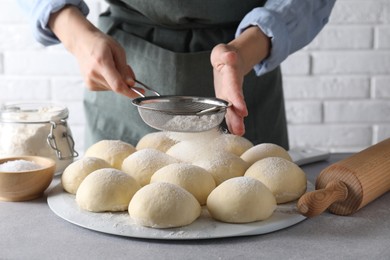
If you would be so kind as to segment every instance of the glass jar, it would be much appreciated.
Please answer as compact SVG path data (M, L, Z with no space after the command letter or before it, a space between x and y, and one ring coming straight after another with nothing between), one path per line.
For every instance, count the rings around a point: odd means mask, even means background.
M73 158L79 156L74 147L75 143L68 125L67 120L69 113L67 108L58 104L48 103L16 103L12 104L3 105L0 110L0 157L31 155L41 156L51 158L56 161L56 173L61 173L69 164L73 162Z

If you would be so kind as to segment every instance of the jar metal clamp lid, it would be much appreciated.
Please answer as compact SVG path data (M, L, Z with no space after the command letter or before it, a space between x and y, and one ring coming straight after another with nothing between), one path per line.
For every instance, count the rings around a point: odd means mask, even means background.
M62 133L62 138L65 138L66 141L68 146L69 151L71 151L70 155L66 156L63 155L62 150L58 147L60 147L57 143L56 138L54 134L54 132L58 125L62 125L67 128L67 123L66 119L61 119L61 120L57 122L53 121L50 121L51 127L50 132L47 138L47 141L51 148L56 152L57 156L60 160L64 160L73 158L78 156L78 152L75 149L75 143L73 138L71 134L70 134L66 131Z

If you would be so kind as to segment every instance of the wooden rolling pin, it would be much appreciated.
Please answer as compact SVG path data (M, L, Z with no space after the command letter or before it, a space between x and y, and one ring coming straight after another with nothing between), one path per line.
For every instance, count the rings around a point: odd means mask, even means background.
M316 190L305 194L298 201L297 206L300 213L308 217L313 217L322 213L327 209L332 213L338 215L349 215L354 213L369 203L390 190L390 138L389 138L349 157L333 164L323 170L316 179Z

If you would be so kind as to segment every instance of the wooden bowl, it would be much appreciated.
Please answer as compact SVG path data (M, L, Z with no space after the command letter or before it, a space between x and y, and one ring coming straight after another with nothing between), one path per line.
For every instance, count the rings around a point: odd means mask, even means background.
M0 200L7 201L22 201L31 200L40 197L50 184L53 179L56 165L54 160L48 158L36 156L21 156L17 157L0 158L0 164L10 161L19 160L23 160L30 161L43 167L36 170L9 172L0 171Z

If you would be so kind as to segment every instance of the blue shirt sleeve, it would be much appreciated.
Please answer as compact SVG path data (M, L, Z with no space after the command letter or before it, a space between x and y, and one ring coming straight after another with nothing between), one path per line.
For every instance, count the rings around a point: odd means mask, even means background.
M36 40L46 46L60 43L59 39L55 35L48 27L48 22L51 14L56 12L62 8L66 5L73 5L79 8L82 13L87 16L89 12L89 8L83 0L18 0L19 3L23 10L26 11L32 26L33 34Z
M257 75L261 75L274 69L292 53L302 48L312 41L328 21L330 14L336 0L269 0L263 7L255 8L244 17L239 26L236 33L236 37L240 35L245 29L251 26L258 26L271 40L272 47L269 55L266 59L255 65L254 69Z

